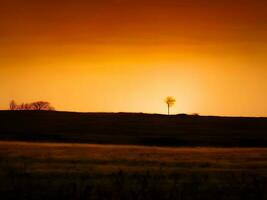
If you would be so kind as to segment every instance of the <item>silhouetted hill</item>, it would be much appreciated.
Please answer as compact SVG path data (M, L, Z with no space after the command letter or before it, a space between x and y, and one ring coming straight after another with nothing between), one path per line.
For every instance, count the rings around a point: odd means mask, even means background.
M161 146L222 146L233 147L237 146L242 147L267 147L267 118L218 117L204 116L175 115L171 116L152 114L126 113L78 113L64 112L32 111L0 111L0 140L18 140L66 142L93 143L128 144L154 145Z

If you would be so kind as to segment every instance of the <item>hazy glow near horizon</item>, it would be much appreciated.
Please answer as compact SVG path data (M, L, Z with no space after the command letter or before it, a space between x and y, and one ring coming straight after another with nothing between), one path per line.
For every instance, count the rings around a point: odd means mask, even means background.
M57 110L92 112L134 112L167 113L167 107L164 103L165 96L175 96L177 101L175 106L171 108L171 113L198 113L206 115L267 116L267 2L263 0L256 1L242 0L220 0L216 1L208 0L201 1L195 0L137 0L133 1L125 0L92 0L88 1L80 0L42 0L38 1L28 0L2 0L0 6L0 109L7 109L9 101L13 99L19 103L40 100L50 101Z

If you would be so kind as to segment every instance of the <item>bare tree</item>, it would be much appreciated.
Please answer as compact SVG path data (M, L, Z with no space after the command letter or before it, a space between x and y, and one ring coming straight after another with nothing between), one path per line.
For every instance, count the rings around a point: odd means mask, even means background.
M37 101L39 102L35 102L31 104L31 106L33 109L34 110L54 110L54 108L50 106L50 103L49 102L41 101Z
M16 104L14 100L13 99L10 103L10 110L40 110L53 111L55 110L54 107L51 106L49 102L41 101L39 101L31 103L23 103L19 105Z
M22 104L22 110L33 110L32 104L26 103L24 104Z
M172 107L175 103L176 101L174 97L168 96L167 98L166 96L165 103L167 104L168 108L168 116L170 113L170 107Z
M17 105L14 100L12 100L9 105L11 111L12 110L16 110L17 109Z

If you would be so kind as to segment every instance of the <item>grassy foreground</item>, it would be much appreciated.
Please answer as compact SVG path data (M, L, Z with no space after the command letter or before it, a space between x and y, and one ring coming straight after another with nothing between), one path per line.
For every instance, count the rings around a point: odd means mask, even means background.
M104 145L75 144L38 143L10 142L0 142L0 191L1 199L83 199L127 199L131 200L144 199L215 199L224 199L231 200L240 199L262 200L267 199L267 148L261 148L169 148L134 146Z

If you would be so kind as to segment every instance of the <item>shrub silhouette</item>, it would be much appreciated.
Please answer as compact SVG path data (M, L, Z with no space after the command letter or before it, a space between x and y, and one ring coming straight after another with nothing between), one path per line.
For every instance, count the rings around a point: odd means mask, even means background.
M54 107L51 106L49 102L44 101L40 101L29 103L23 103L19 105L13 100L11 101L9 106L10 110L40 110L53 111L55 110Z
M50 106L50 103L49 102L41 101L37 101L39 102L34 102L31 104L31 108L34 110L54 110L54 108Z
M16 110L17 106L17 105L14 100L12 100L9 105L10 110Z

